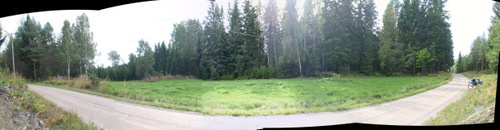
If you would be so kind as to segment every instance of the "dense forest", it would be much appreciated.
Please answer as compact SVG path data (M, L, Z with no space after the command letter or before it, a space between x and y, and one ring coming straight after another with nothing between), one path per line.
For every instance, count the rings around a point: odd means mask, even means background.
M42 27L33 17L28 16L22 20L14 37L10 37L7 49L2 52L1 65L12 70L12 43L15 49L15 70L30 79L45 79L51 76L75 77L81 75L86 75L113 80L136 80L159 75L178 75L191 76L202 79L220 80L241 79L280 78L329 76L333 74L356 74L386 76L411 75L424 75L441 71L461 72L468 70L482 70L497 71L500 34L499 6L496 2L492 10L496 13L493 18L488 40L483 36L476 39L471 48L471 54L461 56L455 61L453 55L453 45L450 24L446 21L450 17L444 9L445 0L405 0L401 3L397 0L391 0L383 14L382 23L377 23L377 13L373 0L306 0L298 10L296 0L287 0L284 9L279 9L275 0L269 0L267 4L252 5L250 0L246 0L241 3L237 0L227 6L227 10L212 1L204 20L188 19L174 25L170 40L150 44L146 40L138 39L137 51L128 55L129 63L120 64L121 57L115 50L108 53L112 66L95 66L93 62L96 52L96 47L86 14L79 15L75 23L65 21L60 34L56 37L49 22ZM0 33L0 44L4 41L7 34ZM377 24L382 24L381 29ZM227 20L228 24L223 23Z

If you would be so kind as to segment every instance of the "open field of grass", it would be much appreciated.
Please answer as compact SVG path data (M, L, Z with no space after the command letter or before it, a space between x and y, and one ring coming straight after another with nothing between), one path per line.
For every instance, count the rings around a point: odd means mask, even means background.
M360 77L338 78L306 79L273 79L251 80L213 81L206 81L194 79L180 79L164 80L152 82L132 81L106 81L102 82L99 88L94 91L87 91L80 89L78 91L130 101L143 104L167 108L190 111L194 111L210 115L246 115L250 116L259 115L268 115L301 113L331 111L346 110L385 102L416 94L445 84L453 79L449 73L442 73L442 74L424 77ZM39 85L54 86L47 84L41 84Z
M496 101L497 83L498 74L481 72L473 72L469 71L469 72L462 73L465 77L471 78L475 77L481 79L484 83L481 85L479 85L475 88L464 93L463 97L457 101L449 105L443 110L435 117L429 120L424 124L429 125L452 125L467 124L467 122L487 123L491 123L493 122L471 121L466 120L477 111L475 110L482 107L487 108L493 105L493 111L494 109L494 105ZM482 118L493 118L491 117L479 117Z

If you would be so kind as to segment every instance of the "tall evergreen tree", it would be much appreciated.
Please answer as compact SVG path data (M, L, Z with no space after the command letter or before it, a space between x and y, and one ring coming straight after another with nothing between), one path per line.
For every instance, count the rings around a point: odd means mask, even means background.
M227 56L226 58L227 50L223 48L228 44L223 22L224 19L223 14L223 9L213 2L212 1L207 13L209 14L205 17L204 24L203 47L202 54L203 52L202 60L200 66L204 75L202 75L202 79L219 79L219 77L227 73Z
M130 70L130 74L128 78L128 79L132 80L133 79L137 79L136 68L136 61L137 57L132 53L130 53L129 56L129 61L127 65L128 66L128 70Z
M234 3L231 8L228 9L229 19L229 27L228 38L229 44L225 47L229 49L228 55L230 63L228 65L229 71L235 74L235 76L243 76L245 69L246 71L245 63L247 59L248 58L243 55L244 53L243 48L245 42L243 38L245 32L243 30L243 19L242 14L239 8L239 4L237 0L235 0Z
M20 52L19 54L19 58L21 61L19 65L23 67L15 67L25 74L31 78L36 80L37 76L36 71L37 71L37 67L40 63L41 54L44 50L41 44L40 38L41 26L34 18L27 15L25 20L21 20L21 25L18 29L15 36L14 44L18 45L19 51L16 50L16 52Z
M261 36L262 32L260 29L260 23L258 20L257 12L256 8L251 5L249 0L245 0L244 2L243 11L243 31L245 35L242 36L245 40L243 48L247 50L243 50L244 56L249 58L246 64L247 64L248 68L252 68L256 67L259 68L263 66L267 65L267 57L264 51L264 46L265 48L263 36Z
M378 68L378 61L377 52L379 49L377 42L378 42L378 38L375 34L377 30L376 29L376 21L378 13L375 9L375 3L371 0L360 0L357 6L357 10L356 12L358 21L357 25L359 29L358 32L359 38L361 42L361 56L360 54L361 59L359 63L360 67L360 71L365 74L373 74Z
M488 60L490 69L491 71L496 72L498 71L499 58L500 52L500 20L498 17L493 24L491 28L489 33L489 37L487 43L488 47L488 51L486 53L486 59Z
M264 18L264 30L265 42L267 50L267 53L269 60L268 59L269 67L273 67L277 64L281 45L279 34L280 34L280 23L278 17L278 9L277 5L276 0L269 0L267 5L265 9Z
M279 60L281 65L280 67L284 75L288 77L289 76L295 77L296 76L303 76L302 69L302 62L301 60L302 56L300 53L299 45L301 44L300 34L298 25L298 13L295 7L296 5L296 0L287 0L285 5L282 23L282 34L283 36L281 41L283 53Z
M56 46L54 46L55 42L53 31L53 29L50 23L47 22L42 29L41 33L41 37L42 47L45 47L41 50L46 50L42 52L42 56L40 60L41 62L40 69L40 73L41 79L45 79L53 75L54 71L52 67L52 65L56 59L55 57L56 49L55 51Z

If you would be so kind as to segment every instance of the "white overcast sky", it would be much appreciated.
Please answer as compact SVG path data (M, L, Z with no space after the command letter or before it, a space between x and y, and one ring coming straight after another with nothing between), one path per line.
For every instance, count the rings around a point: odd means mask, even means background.
M128 55L135 52L140 39L146 40L153 49L155 44L164 41L167 45L170 39L170 35L173 29L173 25L188 19L198 19L201 23L205 18L210 3L206 0L162 0L158 1L154 1L135 3L112 7L97 11L81 10L64 10L37 12L29 13L29 15L39 21L42 26L48 21L54 29L54 33L59 37L64 20L68 20L72 23L76 22L76 17L84 13L89 17L90 27L94 35L94 40L97 44L97 52L101 54L96 56L95 61L96 65L102 65L107 66L111 65L106 54L113 50L118 52L125 63L128 63ZM470 53L470 45L476 37L483 34L488 35L488 29L491 25L490 20L493 14L492 7L494 1L488 0L448 0L445 8L449 13L450 18L448 21L451 25L450 29L452 33L455 59L456 59L460 50L463 55ZM25 18L27 14L19 14L0 18L0 22L4 30L13 34L18 28L21 18ZM382 26L382 16L389 0L375 0L376 8L378 15L378 25ZM228 2L232 2L235 0L216 0L216 3L223 6L226 21L227 17ZM285 0L277 0L279 8L282 9L285 4ZM263 6L267 5L268 0L260 0ZM297 0L297 6L301 6L304 0ZM5 50L5 43L0 49ZM254 5L259 0L253 0ZM298 12L304 11L299 7ZM243 0L238 0L241 4Z

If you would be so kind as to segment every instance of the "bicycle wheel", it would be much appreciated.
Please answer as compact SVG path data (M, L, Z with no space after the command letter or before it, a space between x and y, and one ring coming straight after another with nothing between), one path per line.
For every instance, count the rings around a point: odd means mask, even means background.
M474 88L474 86L472 82L469 82L468 87L469 90Z

